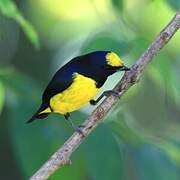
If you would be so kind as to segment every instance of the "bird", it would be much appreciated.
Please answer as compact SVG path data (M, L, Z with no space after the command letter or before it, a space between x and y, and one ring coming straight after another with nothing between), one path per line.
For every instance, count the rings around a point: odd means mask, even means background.
M108 90L103 92L97 99L93 99L97 94L110 75L111 75L119 71L128 71L131 69L124 65L124 64L120 57L113 51L95 51L76 57L72 59L58 70L53 77L45 89L42 96L42 102L39 108L35 114L26 122L29 123L37 119L43 119L47 117L51 113L58 113L63 115L66 120L70 122L73 129L78 132L82 134L81 127L74 124L71 118L70 113L79 109L89 102L92 105L96 105L103 97L107 97L111 95L118 96L118 93L112 90Z

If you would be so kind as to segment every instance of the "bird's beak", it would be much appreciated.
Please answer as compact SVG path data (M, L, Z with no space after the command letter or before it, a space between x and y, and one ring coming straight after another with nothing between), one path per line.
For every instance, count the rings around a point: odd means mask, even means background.
M117 69L119 70L116 71L129 71L131 69L125 66L123 66Z

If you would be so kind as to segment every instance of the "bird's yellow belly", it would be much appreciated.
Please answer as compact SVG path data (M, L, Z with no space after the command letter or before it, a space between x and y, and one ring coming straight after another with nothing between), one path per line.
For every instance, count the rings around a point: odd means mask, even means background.
M50 105L53 111L58 113L65 114L68 112L71 112L76 110L80 108L88 102L97 94L98 90L97 86L96 88L96 83L94 80L77 73L74 75L73 82L69 88L68 88L62 92L54 96L50 99Z

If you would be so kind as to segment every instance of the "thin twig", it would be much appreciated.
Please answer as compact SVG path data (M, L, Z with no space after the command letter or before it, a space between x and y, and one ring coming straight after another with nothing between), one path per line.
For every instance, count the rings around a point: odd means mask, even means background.
M89 133L91 133L93 129L97 126L118 101L118 97L110 96L103 101L94 111L83 124L84 128L82 129L85 136L75 132L59 149L57 152L55 152L45 164L29 179L34 180L42 180L47 179L51 175L59 168L66 164L71 163L70 158L71 154L76 150L85 138L87 138ZM160 49L162 49L180 27L180 12L178 12L170 22L161 32L154 41L140 57L137 61L132 67L130 71L126 72L123 77L114 89L118 93L120 98L132 85L134 85L138 81L142 74L147 64L151 62L153 57L158 53Z

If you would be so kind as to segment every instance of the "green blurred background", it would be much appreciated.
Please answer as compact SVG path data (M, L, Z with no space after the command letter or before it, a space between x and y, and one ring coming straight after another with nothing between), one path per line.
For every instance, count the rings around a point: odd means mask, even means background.
M94 50L111 50L117 52L128 66L132 65L174 15L180 8L180 0L76 0L15 0L0 0L0 162L0 179L4 180L19 179L28 179L63 143L74 132L62 116L55 114L50 115L47 120L37 121L29 125L25 123L35 111L40 103L42 91L45 87L55 71L63 64L73 57ZM179 31L148 67L140 82L126 93L119 103L99 126L86 140L72 156L73 165L64 167L48 179L55 180L59 179L70 180L153 180L180 180L180 53L180 33ZM88 105L79 111L72 114L75 124L82 123L94 108ZM103 89L111 89L122 76L122 73L118 73L110 77Z

